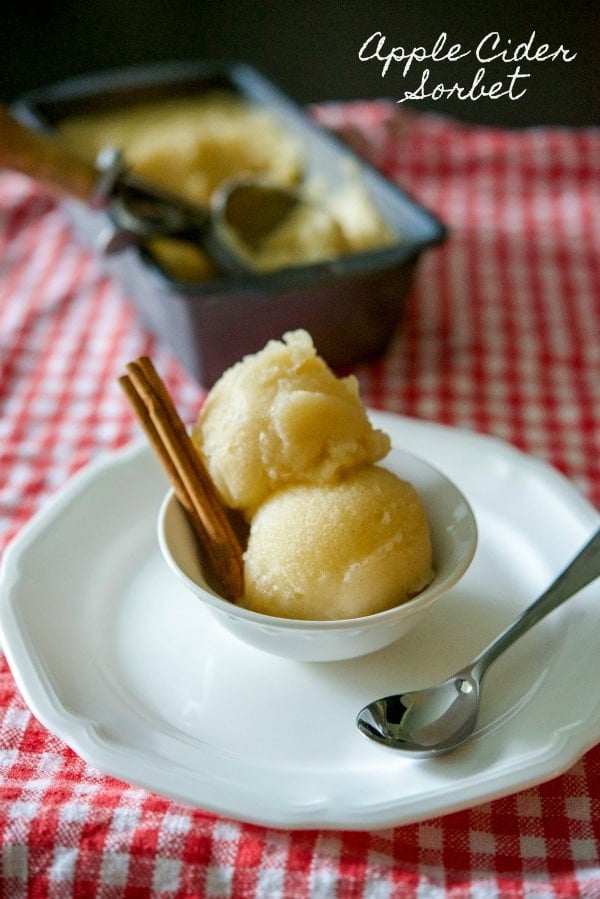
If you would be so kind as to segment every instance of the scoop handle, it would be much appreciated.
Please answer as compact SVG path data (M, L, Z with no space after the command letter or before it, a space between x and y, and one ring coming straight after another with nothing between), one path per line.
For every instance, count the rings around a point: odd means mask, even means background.
M99 175L95 166L78 157L61 145L60 141L42 133L28 128L17 121L10 113L6 107L0 104L0 168L7 168L21 172L44 184L53 193L69 196L93 205L98 205L96 191Z

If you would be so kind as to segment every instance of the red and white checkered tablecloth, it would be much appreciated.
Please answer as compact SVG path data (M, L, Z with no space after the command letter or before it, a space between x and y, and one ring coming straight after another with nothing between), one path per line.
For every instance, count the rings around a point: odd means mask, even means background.
M388 176L396 179L451 227L450 240L424 257L404 322L384 359L357 369L365 401L371 406L496 435L549 462L568 476L591 502L600 508L600 129L532 129L516 132L463 125L436 116L402 112L390 103L366 103L319 106L313 113L324 125L340 130ZM380 832L277 831L217 817L116 781L89 766L33 719L4 662L0 671L0 895L8 897L262 897L364 899L468 897L600 897L600 746L588 752L569 772L538 787L459 813ZM75 242L64 212L22 176L0 172L0 551L71 474L101 452L122 446L139 432L116 382L126 362L145 352L152 356L185 419L194 420L203 394L169 351L140 327L122 287L102 272L101 263Z

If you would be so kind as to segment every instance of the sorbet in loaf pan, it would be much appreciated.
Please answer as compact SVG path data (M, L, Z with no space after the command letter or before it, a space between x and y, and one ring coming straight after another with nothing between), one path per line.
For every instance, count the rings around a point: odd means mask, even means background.
M48 86L22 96L10 109L21 121L62 137L74 151L92 158L101 144L120 147L135 173L203 204L222 181L245 174L284 186L299 187L316 203L319 220L302 204L298 217L288 222L261 251L259 271L238 276L216 277L212 261L200 246L172 237L155 237L143 246L132 246L108 211L97 211L73 202L64 202L79 241L103 254L102 265L122 285L146 327L171 346L180 361L208 390L225 370L247 354L256 352L272 338L300 327L311 333L322 357L333 367L350 365L381 355L400 322L420 256L447 236L444 225L396 183L384 176L255 70L240 63L189 60L100 73Z

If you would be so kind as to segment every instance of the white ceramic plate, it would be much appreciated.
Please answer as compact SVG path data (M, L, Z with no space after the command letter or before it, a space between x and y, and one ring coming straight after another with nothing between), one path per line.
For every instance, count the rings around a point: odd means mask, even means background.
M542 590L598 526L599 515L559 473L498 441L441 426L374 412L374 423L390 433L393 443L435 465L461 488L475 512L480 542L469 572L403 641L371 655L342 663L302 663L274 657L245 645L221 629L163 562L156 542L156 517L166 484L150 450L143 443L99 461L77 477L26 527L5 553L0 582L0 624L4 648L19 687L36 717L90 763L125 781L230 817L276 827L370 829L412 822L467 807L525 788L563 772L600 739L600 653L596 650L600 616L600 582L591 585L522 638L492 669L486 681L479 729L474 739L456 752L438 759L414 760L367 740L355 727L355 715L367 701L398 689L415 688L440 680L462 666Z

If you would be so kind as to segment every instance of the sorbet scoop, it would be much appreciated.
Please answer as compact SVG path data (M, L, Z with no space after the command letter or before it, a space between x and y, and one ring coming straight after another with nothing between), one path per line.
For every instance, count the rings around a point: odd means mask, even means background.
M424 689L389 696L373 701L361 710L357 718L357 725L360 731L368 737L387 746L404 751L418 757L434 756L450 751L464 743L474 732L479 712L481 684L489 668L515 641L552 611L600 575L600 529L543 594L469 664L439 685Z
M131 174L120 152L109 147L101 151L94 165L72 153L58 139L25 126L12 117L6 108L0 105L0 166L22 172L43 183L55 193L77 199L95 208L105 208L110 212L119 231L131 240L139 241L158 236L169 236L191 241L204 249L223 273L242 273L253 272L252 253L264 238L281 223L302 200L298 191L270 184L266 181L241 179L229 181L216 191L209 205L205 206L190 203Z

